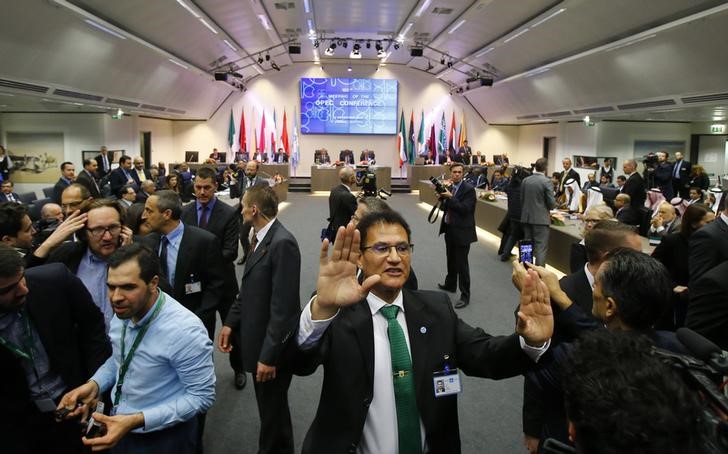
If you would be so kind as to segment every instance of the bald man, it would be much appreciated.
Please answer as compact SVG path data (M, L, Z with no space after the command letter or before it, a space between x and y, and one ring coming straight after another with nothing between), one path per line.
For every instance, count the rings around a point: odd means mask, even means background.
M340 226L346 226L354 214L357 208L356 197L353 195L351 190L356 183L356 178L354 170L349 167L344 167L339 172L339 178L341 183L331 189L329 199L329 220L328 229L329 239L332 243L337 231Z

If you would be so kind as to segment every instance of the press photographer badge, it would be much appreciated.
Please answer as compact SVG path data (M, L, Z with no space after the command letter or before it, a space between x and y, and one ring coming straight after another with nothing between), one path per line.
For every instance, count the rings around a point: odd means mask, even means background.
M452 395L460 393L462 390L458 369L451 369L447 367L444 370L433 373L433 385L435 397L440 397Z

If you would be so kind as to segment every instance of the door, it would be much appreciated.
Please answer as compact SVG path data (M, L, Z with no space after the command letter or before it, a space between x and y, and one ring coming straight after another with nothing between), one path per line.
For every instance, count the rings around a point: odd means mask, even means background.
M148 168L151 166L151 142L152 138L151 135L151 131L146 131L140 132L140 154L143 159L145 163L145 167Z

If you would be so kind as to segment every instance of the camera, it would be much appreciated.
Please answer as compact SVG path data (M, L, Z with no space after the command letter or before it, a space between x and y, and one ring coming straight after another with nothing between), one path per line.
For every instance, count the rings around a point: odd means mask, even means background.
M439 194L441 194L447 191L447 189L445 185L439 180L433 176L429 176L429 181L433 184L435 191Z
M377 190L376 175L373 170L366 166L358 166L355 174L356 178L356 184L362 188L362 192L364 197L368 197L377 196Z

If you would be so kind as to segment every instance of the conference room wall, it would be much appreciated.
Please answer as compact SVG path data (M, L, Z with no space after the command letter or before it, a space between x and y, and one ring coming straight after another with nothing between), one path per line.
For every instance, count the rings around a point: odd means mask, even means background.
M246 93L235 93L220 107L212 118L205 123L192 124L176 122L173 128L175 136L174 146L176 150L200 150L207 153L215 147L226 151L231 108L237 130L239 126L241 111L245 110L248 146L252 147L253 123L260 135L260 114L265 108L267 137L269 137L274 107L279 131L282 124L283 108L288 114L289 136L291 138L294 112L300 112L299 81L301 77L336 77L391 78L399 80L398 116L404 108L408 129L410 112L415 111L415 129L419 128L420 112L424 110L427 124L433 117L439 126L443 109L449 129L453 110L458 123L464 111L468 139L474 151L479 150L487 154L506 152L513 155L518 146L517 126L493 127L486 125L468 103L460 96L449 94L449 87L431 75L415 69L398 65L388 65L377 71L375 65L352 65L352 72L347 72L347 65L317 65L309 64L284 68L281 72L269 73L250 82ZM309 177L315 149L325 147L335 160L340 150L347 148L354 150L356 155L364 148L375 150L377 157L377 164L392 167L392 176L400 176L396 135L301 135L299 136L300 150L300 160L296 175ZM257 114L253 120L253 108Z

